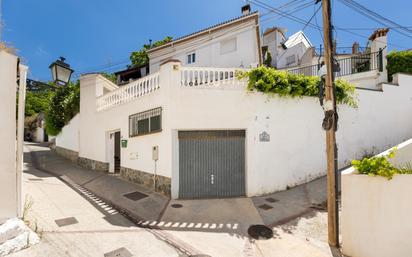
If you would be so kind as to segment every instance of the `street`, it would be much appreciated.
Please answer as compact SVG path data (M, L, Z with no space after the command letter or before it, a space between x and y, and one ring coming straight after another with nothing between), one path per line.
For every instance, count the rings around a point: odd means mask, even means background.
M213 200L183 201L173 200L168 205L182 204L185 208L166 208L158 218L149 219L150 211L146 210L148 219L138 221L122 213L84 187L71 180L69 174L74 172L67 167L58 166L58 157L47 147L31 144L25 146L25 157L23 183L24 194L28 208L26 219L41 236L41 244L11 255L12 256L193 256L197 255L210 256L332 256L326 242L326 212L307 211L297 218L292 216L289 221L281 222L288 209L298 212L303 209L292 205L298 200L292 198L302 197L299 193L277 194L277 198L287 200L288 208L279 204L277 212L281 223L274 228L274 237L268 240L254 240L248 236L247 229L250 224L261 224L265 221L273 221L273 217L254 208L253 201L258 205L263 199L256 198L252 201L248 198ZM57 173L65 171L66 175L57 176L34 168L36 161L39 166L53 165ZM94 179L102 178L102 174L97 174ZM112 194L121 189L110 189ZM39 160L33 161L34 156L40 156ZM89 178L84 186L94 180ZM152 197L151 202L159 201ZM124 183L120 179L118 183Z

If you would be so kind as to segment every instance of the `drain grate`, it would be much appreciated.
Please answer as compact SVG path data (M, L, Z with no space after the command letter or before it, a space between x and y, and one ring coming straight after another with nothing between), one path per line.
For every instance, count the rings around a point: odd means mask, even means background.
M181 204L172 204L171 207L174 208L181 208L184 206Z
M125 197L131 200L136 201L140 200L147 197L148 195L141 193L137 191L129 193L122 195Z
M133 256L125 247L121 247L121 248L114 250L110 252L104 254L104 257L129 257Z
M269 210L273 208L272 206L265 204L263 204L259 206L257 207L264 210Z
M71 225L76 224L78 223L77 219L73 217L69 217L67 218L59 219L55 220L55 222L59 227Z
M202 254L197 254L193 255L189 255L189 257L212 257L210 255Z
M248 228L248 233L251 238L258 240L265 239L269 239L273 237L273 230L270 228L264 225L253 225Z
M280 201L274 198L270 197L265 199L267 202L274 203Z

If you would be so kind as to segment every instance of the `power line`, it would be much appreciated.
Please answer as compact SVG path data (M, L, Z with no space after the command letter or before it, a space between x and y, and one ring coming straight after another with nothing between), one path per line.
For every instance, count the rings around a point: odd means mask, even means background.
M391 24L394 26L396 26L408 33L412 33L412 30L403 26L402 26L396 22L385 17L363 6L357 2L353 0L346 0L346 2L348 2L357 7L360 8L365 11L374 16Z
M281 17L287 18L303 25L307 24L306 23L306 21L296 16L287 13L269 5L258 0L251 0L249 1L256 5L267 10L269 10L277 14L283 16ZM320 30L322 29L316 26L311 23L308 23L307 27L308 26L315 29Z
M319 10L320 10L322 6L320 4L317 10L316 10L307 22L302 29L303 32L307 26L317 14Z
M278 9L283 8L290 7L296 4L297 3L307 1L305 0L293 0L288 2L287 2L284 4L278 7ZM266 12L267 13L261 15L260 17L263 17L272 13L273 12L270 11Z
M305 25L307 21L304 20L293 15L290 15L275 8L258 0L250 0L250 2L260 7L273 12L282 16L289 19L299 23L303 25ZM369 39L369 37L347 29L335 26L334 25L334 29L344 31L344 32L364 38ZM309 22L308 26L314 29L317 29L321 34L323 29L319 26ZM402 48L407 49L407 47L391 43L386 43L389 45Z
M412 38L412 36L407 34L408 33L412 33L412 30L406 28L402 26L397 23L390 20L374 12L363 6L352 0L338 0L341 2L346 6L361 14L362 15L371 19L382 25L387 26L391 26L399 27L399 29L395 28L393 28L393 30L407 37ZM400 31L402 30L407 32L407 33Z
M358 27L360 28L354 27L347 27L349 28L345 28L343 29L352 30L368 30L370 31L379 29L381 27L370 27L368 28L364 27L366 28ZM385 27L389 29L399 28L401 27L392 26L394 27L388 26L390 27ZM412 26L405 26L405 28L412 28Z
M304 9L313 5L313 3L309 2L310 3L305 3L296 7L295 8L291 10L285 11L285 14L291 15L290 14L296 13ZM273 19L276 18L276 20L281 18L283 17L275 13L275 15L271 17L269 17L265 19L261 20L260 24L264 24ZM274 13L271 9L268 13ZM279 9L278 7L277 9Z

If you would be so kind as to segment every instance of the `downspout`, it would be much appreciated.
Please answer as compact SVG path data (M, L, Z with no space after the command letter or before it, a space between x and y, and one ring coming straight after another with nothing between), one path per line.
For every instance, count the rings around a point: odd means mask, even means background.
M17 213L18 217L22 218L23 214L22 191L22 179L23 157L23 152L24 130L24 123L25 107L26 89L26 85L27 73L28 67L20 64L19 60L17 66L19 77L19 86L18 109L17 131L16 154L17 152L16 161L16 179Z

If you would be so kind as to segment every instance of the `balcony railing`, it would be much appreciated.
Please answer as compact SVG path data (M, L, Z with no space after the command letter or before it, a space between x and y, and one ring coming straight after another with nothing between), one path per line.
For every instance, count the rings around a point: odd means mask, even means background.
M181 86L189 87L206 86L217 86L227 84L236 85L240 85L244 83L236 79L236 71L245 70L238 68L222 68L200 67L181 67Z
M337 64L335 68L335 77L347 76L348 75L375 70L383 71L383 60L382 51L378 51L373 53L361 54L347 58L337 60ZM310 66L291 69L286 69L289 73L306 75L307 76L317 76L321 65L312 65Z
M159 72L158 72L132 82L129 84L121 87L115 90L101 96L97 100L97 111L102 111L111 108L111 107L129 102L139 97L152 93L160 88L159 77Z

